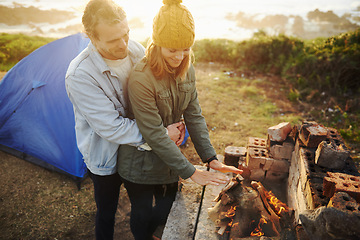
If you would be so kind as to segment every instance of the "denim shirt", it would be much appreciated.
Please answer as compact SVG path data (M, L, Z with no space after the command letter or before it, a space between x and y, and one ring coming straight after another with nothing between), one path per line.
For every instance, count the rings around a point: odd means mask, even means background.
M68 96L73 105L75 118L75 127L77 143L79 149L83 156L87 168L93 173L99 175L109 175L116 172L117 157L119 144L129 144L137 146L144 142L135 121L126 117L126 98L123 94L122 85L116 74L112 72L91 42L70 64L66 74L65 83ZM144 47L135 41L129 40L128 48L129 50L129 56L133 65L141 59L144 55Z

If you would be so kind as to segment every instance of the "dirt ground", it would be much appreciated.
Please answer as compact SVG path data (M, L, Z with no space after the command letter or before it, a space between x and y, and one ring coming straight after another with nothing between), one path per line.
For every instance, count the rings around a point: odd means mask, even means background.
M87 178L82 182L80 192L73 180L68 177L58 173L50 171L0 151L0 240L7 239L94 239L94 221L96 208L93 196L93 188L91 180ZM260 86L262 93L280 109L283 114L297 114L305 118L307 113L287 100L284 92L279 90L283 88L281 79L273 76L250 76L244 76L253 79L261 78L266 80ZM119 207L116 215L115 234L115 239L133 240L129 225L130 202L123 187L120 194ZM197 156L190 139L185 146L181 147L182 153L194 164L199 164L200 160ZM196 74L209 74L220 69L208 68L208 65L198 65ZM4 74L0 71L0 80ZM200 103L207 100L200 98ZM201 90L198 95L201 96Z

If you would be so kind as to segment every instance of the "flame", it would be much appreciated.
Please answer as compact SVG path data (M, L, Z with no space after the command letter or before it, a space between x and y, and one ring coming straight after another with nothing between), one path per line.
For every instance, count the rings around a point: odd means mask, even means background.
M232 218L235 216L236 208L236 206L231 206L231 208L226 212L225 217Z
M265 234L262 231L262 225L267 223L267 222L264 216L263 215L259 221L258 226L249 234L252 236L262 236Z
M225 217L230 218L231 220L228 224L229 227L232 227L232 225L236 211L236 206L231 206L231 208L226 212Z
M277 215L281 215L279 214L284 211L286 212L290 211L289 210L286 204L282 202L277 198L275 196L271 191L265 191L266 198L269 200L269 203Z

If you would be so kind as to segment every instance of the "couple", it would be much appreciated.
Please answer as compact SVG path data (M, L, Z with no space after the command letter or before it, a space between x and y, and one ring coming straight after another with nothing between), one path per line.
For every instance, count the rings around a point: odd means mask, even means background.
M194 22L191 13L181 4L182 0L164 0L163 5L154 19L152 38L146 49L138 43L129 39L129 29L125 11L110 0L90 0L85 9L82 20L86 33L91 41L86 49L70 63L65 80L68 95L74 107L77 143L85 162L94 185L94 191L97 208L95 230L97 239L113 239L114 221L119 197L120 185L124 184L131 202L131 215L130 226L135 239L152 239L153 234L158 226L165 224L177 191L179 176L184 179L190 178L195 182L201 185L224 183L228 180L226 176L218 172L199 171L187 160L178 147L184 138L185 127L181 120L183 117L193 143L203 162L218 171L240 173L239 169L224 165L216 159L216 154L210 142L207 127L199 105L195 83L195 73L191 61L191 47L194 42ZM156 201L153 207L153 197Z

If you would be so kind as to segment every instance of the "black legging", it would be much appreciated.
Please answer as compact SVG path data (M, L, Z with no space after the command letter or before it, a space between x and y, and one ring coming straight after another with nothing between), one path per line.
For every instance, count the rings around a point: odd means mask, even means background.
M95 226L95 232L97 240L113 240L115 218L118 202L119 197L120 187L122 183L121 179L118 173L110 175L104 176L96 175L88 171L89 175L93 182L94 186L94 192L97 208Z
M131 230L134 236L135 240L150 240L157 227L161 225L165 225L173 203L175 199L178 188L178 182L174 183L161 185L139 184L133 183L123 179L124 185L127 190L131 204L131 215L130 224ZM153 200L155 197L155 203L153 206Z

